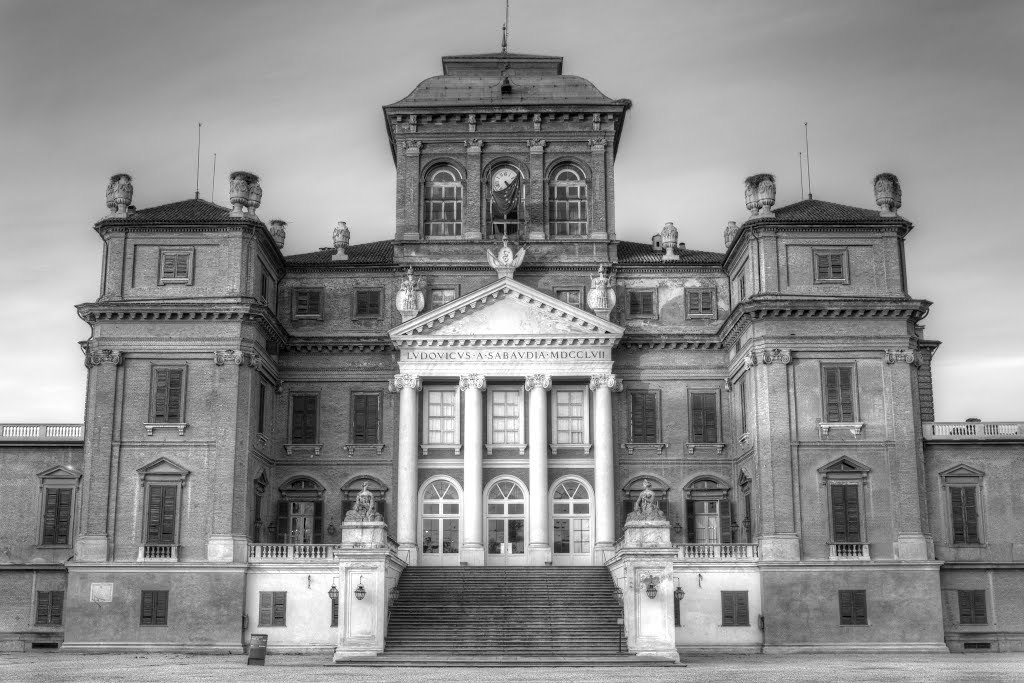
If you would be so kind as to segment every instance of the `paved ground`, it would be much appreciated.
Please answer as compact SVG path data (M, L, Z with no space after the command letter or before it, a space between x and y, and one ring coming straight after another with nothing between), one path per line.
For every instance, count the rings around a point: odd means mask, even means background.
M725 680L845 683L854 681L1003 682L1024 682L1024 653L953 655L869 655L736 656L688 657L684 667L664 668L423 668L363 668L324 666L327 658L321 655L269 655L266 668L247 667L243 656L202 656L167 654L127 655L91 655L34 652L21 654L0 654L0 683L20 683L62 681L91 681L104 682L143 681L150 683L169 681L245 681L281 683L304 681L359 681L388 683L406 681L447 683L489 681L513 681L523 683L558 681L588 681L616 683L640 679L645 683Z

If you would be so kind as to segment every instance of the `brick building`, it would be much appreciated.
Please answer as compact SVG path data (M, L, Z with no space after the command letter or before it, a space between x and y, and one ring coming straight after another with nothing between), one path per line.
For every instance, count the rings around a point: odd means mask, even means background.
M354 245L343 222L318 252L284 256L287 225L257 217L262 190L255 175L232 173L230 209L197 199L135 210L129 176L112 177L106 198L111 214L94 225L104 244L100 299L77 307L93 332L83 346L89 371L85 426L5 425L1 439L0 645L57 642L76 650L152 648L238 651L252 632L268 632L272 649L371 652L382 649L393 589L402 575L426 567L607 567L621 594L630 650L657 654L720 649L743 651L1022 649L1024 534L1014 522L1023 438L1019 423L933 423L930 361L939 343L925 339L920 322L932 304L910 296L903 245L913 225L901 216L899 182L887 173L875 178L875 210L810 199L777 209L774 178L763 173L746 180L747 220L726 226L724 253L689 250L669 223L646 244L617 239L613 162L630 101L609 99L585 79L563 74L559 57L487 53L443 58L443 71L383 111L397 171L395 234ZM347 512L363 489L371 491L390 535L374 559L343 537ZM647 487L657 503L657 540L633 542L623 529Z

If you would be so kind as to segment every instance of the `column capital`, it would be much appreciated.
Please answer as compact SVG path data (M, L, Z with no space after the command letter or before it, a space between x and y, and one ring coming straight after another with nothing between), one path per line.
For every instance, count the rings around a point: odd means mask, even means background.
M540 374L530 375L525 378L525 390L530 391L535 388L541 388L547 390L549 390L551 386L551 379L550 375Z
M390 392L397 393L406 388L412 388L419 391L422 387L421 377L410 374L396 374L392 380L389 380L388 388Z
M913 365L916 364L917 359L913 350L885 350L884 353L885 362L888 364L894 364L902 362Z
M421 140L409 139L402 142L405 154L408 156L417 156L420 154L423 143Z
M476 138L464 140L464 144L467 149L467 153L477 155L481 154L484 143L482 139Z
M226 362L230 362L240 366L243 363L244 353L239 350L230 349L214 350L214 361L216 365L223 366Z
M591 390L595 391L600 388L606 387L615 392L622 392L622 382L613 374L597 374L591 376L589 385Z
M769 365L776 361L788 366L792 359L790 349L782 349L776 348L763 351L761 359L765 365Z
M460 390L465 391L470 388L475 388L481 390L486 389L486 376L479 374L470 374L466 375L460 376L459 384Z
M108 349L100 349L87 352L85 359L85 364L87 368L97 366L103 363L110 363L116 366L120 365L122 360L122 353L119 351L115 351Z

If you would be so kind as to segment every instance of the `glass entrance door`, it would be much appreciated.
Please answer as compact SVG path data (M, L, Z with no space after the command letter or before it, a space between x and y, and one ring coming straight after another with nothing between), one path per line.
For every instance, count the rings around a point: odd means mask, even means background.
M420 560L423 565L439 565L458 566L460 545L460 499L458 489L448 480L437 480L428 484L424 491L421 509L421 547Z
M525 496L521 486L509 480L503 480L496 483L489 489L487 497L487 565L516 565L525 564L526 533Z
M588 565L592 564L591 549L591 505L588 491L581 481L575 480L566 480L554 488L552 504L552 539L553 563L557 565Z
M695 519L695 542L702 544L720 544L718 500L697 500L693 502Z

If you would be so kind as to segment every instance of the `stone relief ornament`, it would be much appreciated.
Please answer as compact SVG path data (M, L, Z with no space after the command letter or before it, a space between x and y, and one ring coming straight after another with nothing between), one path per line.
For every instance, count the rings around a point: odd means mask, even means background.
M757 358L756 353L752 351L743 358L744 369L749 369L757 365Z
M643 483L644 487L634 504L634 510L627 515L627 522L647 521L656 520L664 520L666 515L659 509L656 495L653 490L649 481L645 479Z
M401 143L407 154L415 155L419 154L421 149L423 145L423 142L419 140L406 140Z
M244 355L241 351L229 349L219 350L214 352L214 361L216 365L221 366L228 362L234 363L236 365L242 365L245 353Z
M530 375L525 378L525 390L528 392L535 388L541 388L547 390L551 388L551 375L537 374L535 375Z
M762 360L765 365L771 364L774 362L780 362L783 364L789 364L791 361L791 352L787 349L777 349L765 350L762 354Z
M110 363L115 366L120 365L122 358L121 352L108 349L90 351L86 354L85 363L87 368L95 367L103 363Z
M474 151L478 153L482 148L483 144L483 140L478 138L464 140L464 144L467 149L472 152Z
M229 200L232 206L231 217L244 217L243 207L247 207L250 200L250 184L258 184L259 178L251 173L243 171L235 171L230 174L229 179ZM262 195L262 191L260 191L260 198Z
M874 191L876 203L880 208L880 215L892 217L897 215L897 210L902 206L902 192L898 177L891 173L885 172L876 175L873 181Z
M388 388L392 393L396 393L406 388L411 388L417 390L421 389L422 386L420 377L412 374L396 374L392 380L389 380Z
M377 503L374 495L368 488L368 484L364 481L362 489L357 495L353 507L346 514L344 522L378 522L383 521L383 517L377 510Z
M526 255L526 251L525 247L514 252L508 244L507 238L503 238L503 245L496 255L489 248L486 252L489 265L495 270L500 278L512 278L516 269L521 265Z
M587 295L587 303L589 308L600 317L607 320L617 301L614 289L610 283L610 278L607 273L607 266L602 263L597 274L593 276L590 290Z
M425 298L421 287L423 278L415 278L411 265L407 270L405 279L402 283L395 299L395 305L402 317L402 321L406 322L416 317L425 306Z
M127 216L127 208L131 205L133 194L133 190L132 177L126 173L119 173L111 176L106 192L106 206L110 211L112 216L115 215L123 217Z
M533 153L542 153L547 144L548 144L546 140L542 139L530 139L527 143L529 150Z
M475 388L479 390L484 390L486 387L486 379L484 375L478 374L469 374L469 375L460 376L459 385L460 390L465 391L470 388Z
M271 221L268 228L275 244L279 249L283 249L285 243L287 227L287 224L284 220L276 219Z
M888 364L894 364L902 362L910 364L915 364L917 360L916 355L912 350L887 350L884 352L885 358L885 362Z

